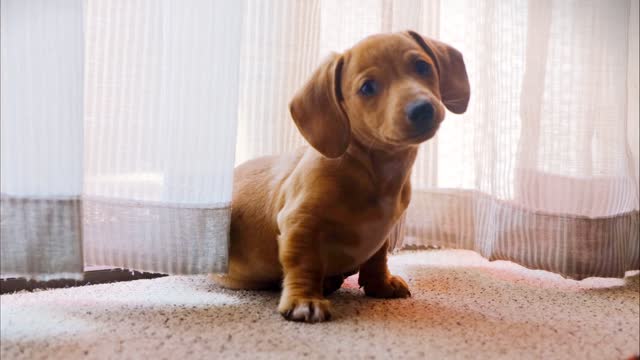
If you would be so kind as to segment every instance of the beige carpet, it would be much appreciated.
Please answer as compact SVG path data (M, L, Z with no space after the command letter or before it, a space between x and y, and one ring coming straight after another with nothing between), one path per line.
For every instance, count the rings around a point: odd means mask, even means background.
M578 282L545 272L528 270L508 262L489 262L470 251L436 250L416 252L404 252L392 258L390 267L408 281L414 297L404 300L377 300L364 297L354 277L350 278L343 289L331 296L334 306L334 322L310 325L286 322L275 311L278 295L274 293L221 290L210 284L204 276L174 277L6 295L1 296L1 356L3 360L51 358L66 359L83 358L180 359L203 358L337 358L348 359L371 358L383 359L396 358L568 358L619 359L628 358L640 351L639 282L637 272L625 279L588 279Z

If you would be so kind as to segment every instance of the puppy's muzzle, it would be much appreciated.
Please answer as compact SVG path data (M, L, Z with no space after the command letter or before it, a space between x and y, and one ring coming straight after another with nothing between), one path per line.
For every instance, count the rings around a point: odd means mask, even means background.
M430 101L423 99L419 99L410 103L405 107L405 111L407 118L416 131L420 133L426 132L434 128L436 125L434 118L435 113L435 109L433 105Z

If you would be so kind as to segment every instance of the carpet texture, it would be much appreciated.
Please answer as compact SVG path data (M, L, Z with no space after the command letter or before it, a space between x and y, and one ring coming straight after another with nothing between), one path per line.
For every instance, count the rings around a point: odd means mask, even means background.
M473 252L458 250L432 250L401 253L392 257L390 263L393 272L404 277L410 286L413 297L402 300L381 300L366 298L358 288L356 276L349 278L343 288L330 297L334 307L334 321L311 325L284 321L276 311L278 293L223 290L213 285L203 276L176 276L147 280L5 295L1 296L1 356L3 360L53 358L64 359L87 358L137 359L246 358L341 358L346 359L435 358L560 358L625 359L640 352L640 282L636 271L623 279L592 278L577 282L546 272L529 270L509 262L489 262Z

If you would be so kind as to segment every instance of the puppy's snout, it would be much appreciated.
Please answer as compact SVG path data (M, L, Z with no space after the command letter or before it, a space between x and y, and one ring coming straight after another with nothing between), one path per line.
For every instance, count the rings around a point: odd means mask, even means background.
M434 117L435 109L432 103L427 100L421 99L420 100L416 100L408 104L405 108L405 112L407 117L414 127L420 130L426 130L432 128L434 124Z

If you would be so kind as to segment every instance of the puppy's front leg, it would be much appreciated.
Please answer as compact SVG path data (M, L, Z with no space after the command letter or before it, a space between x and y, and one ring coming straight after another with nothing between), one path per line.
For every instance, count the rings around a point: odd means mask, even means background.
M360 266L359 279L359 285L363 287L366 295L378 298L405 298L411 296L408 286L404 280L398 276L391 275L388 269L387 264L388 239L383 246L368 260Z
M323 298L323 282L325 267L325 260L323 255L317 247L318 243L314 240L317 235L309 231L294 229L283 234L279 242L279 255L284 274L283 289L278 310L287 320L310 322L319 322L329 320L331 316L329 301Z

